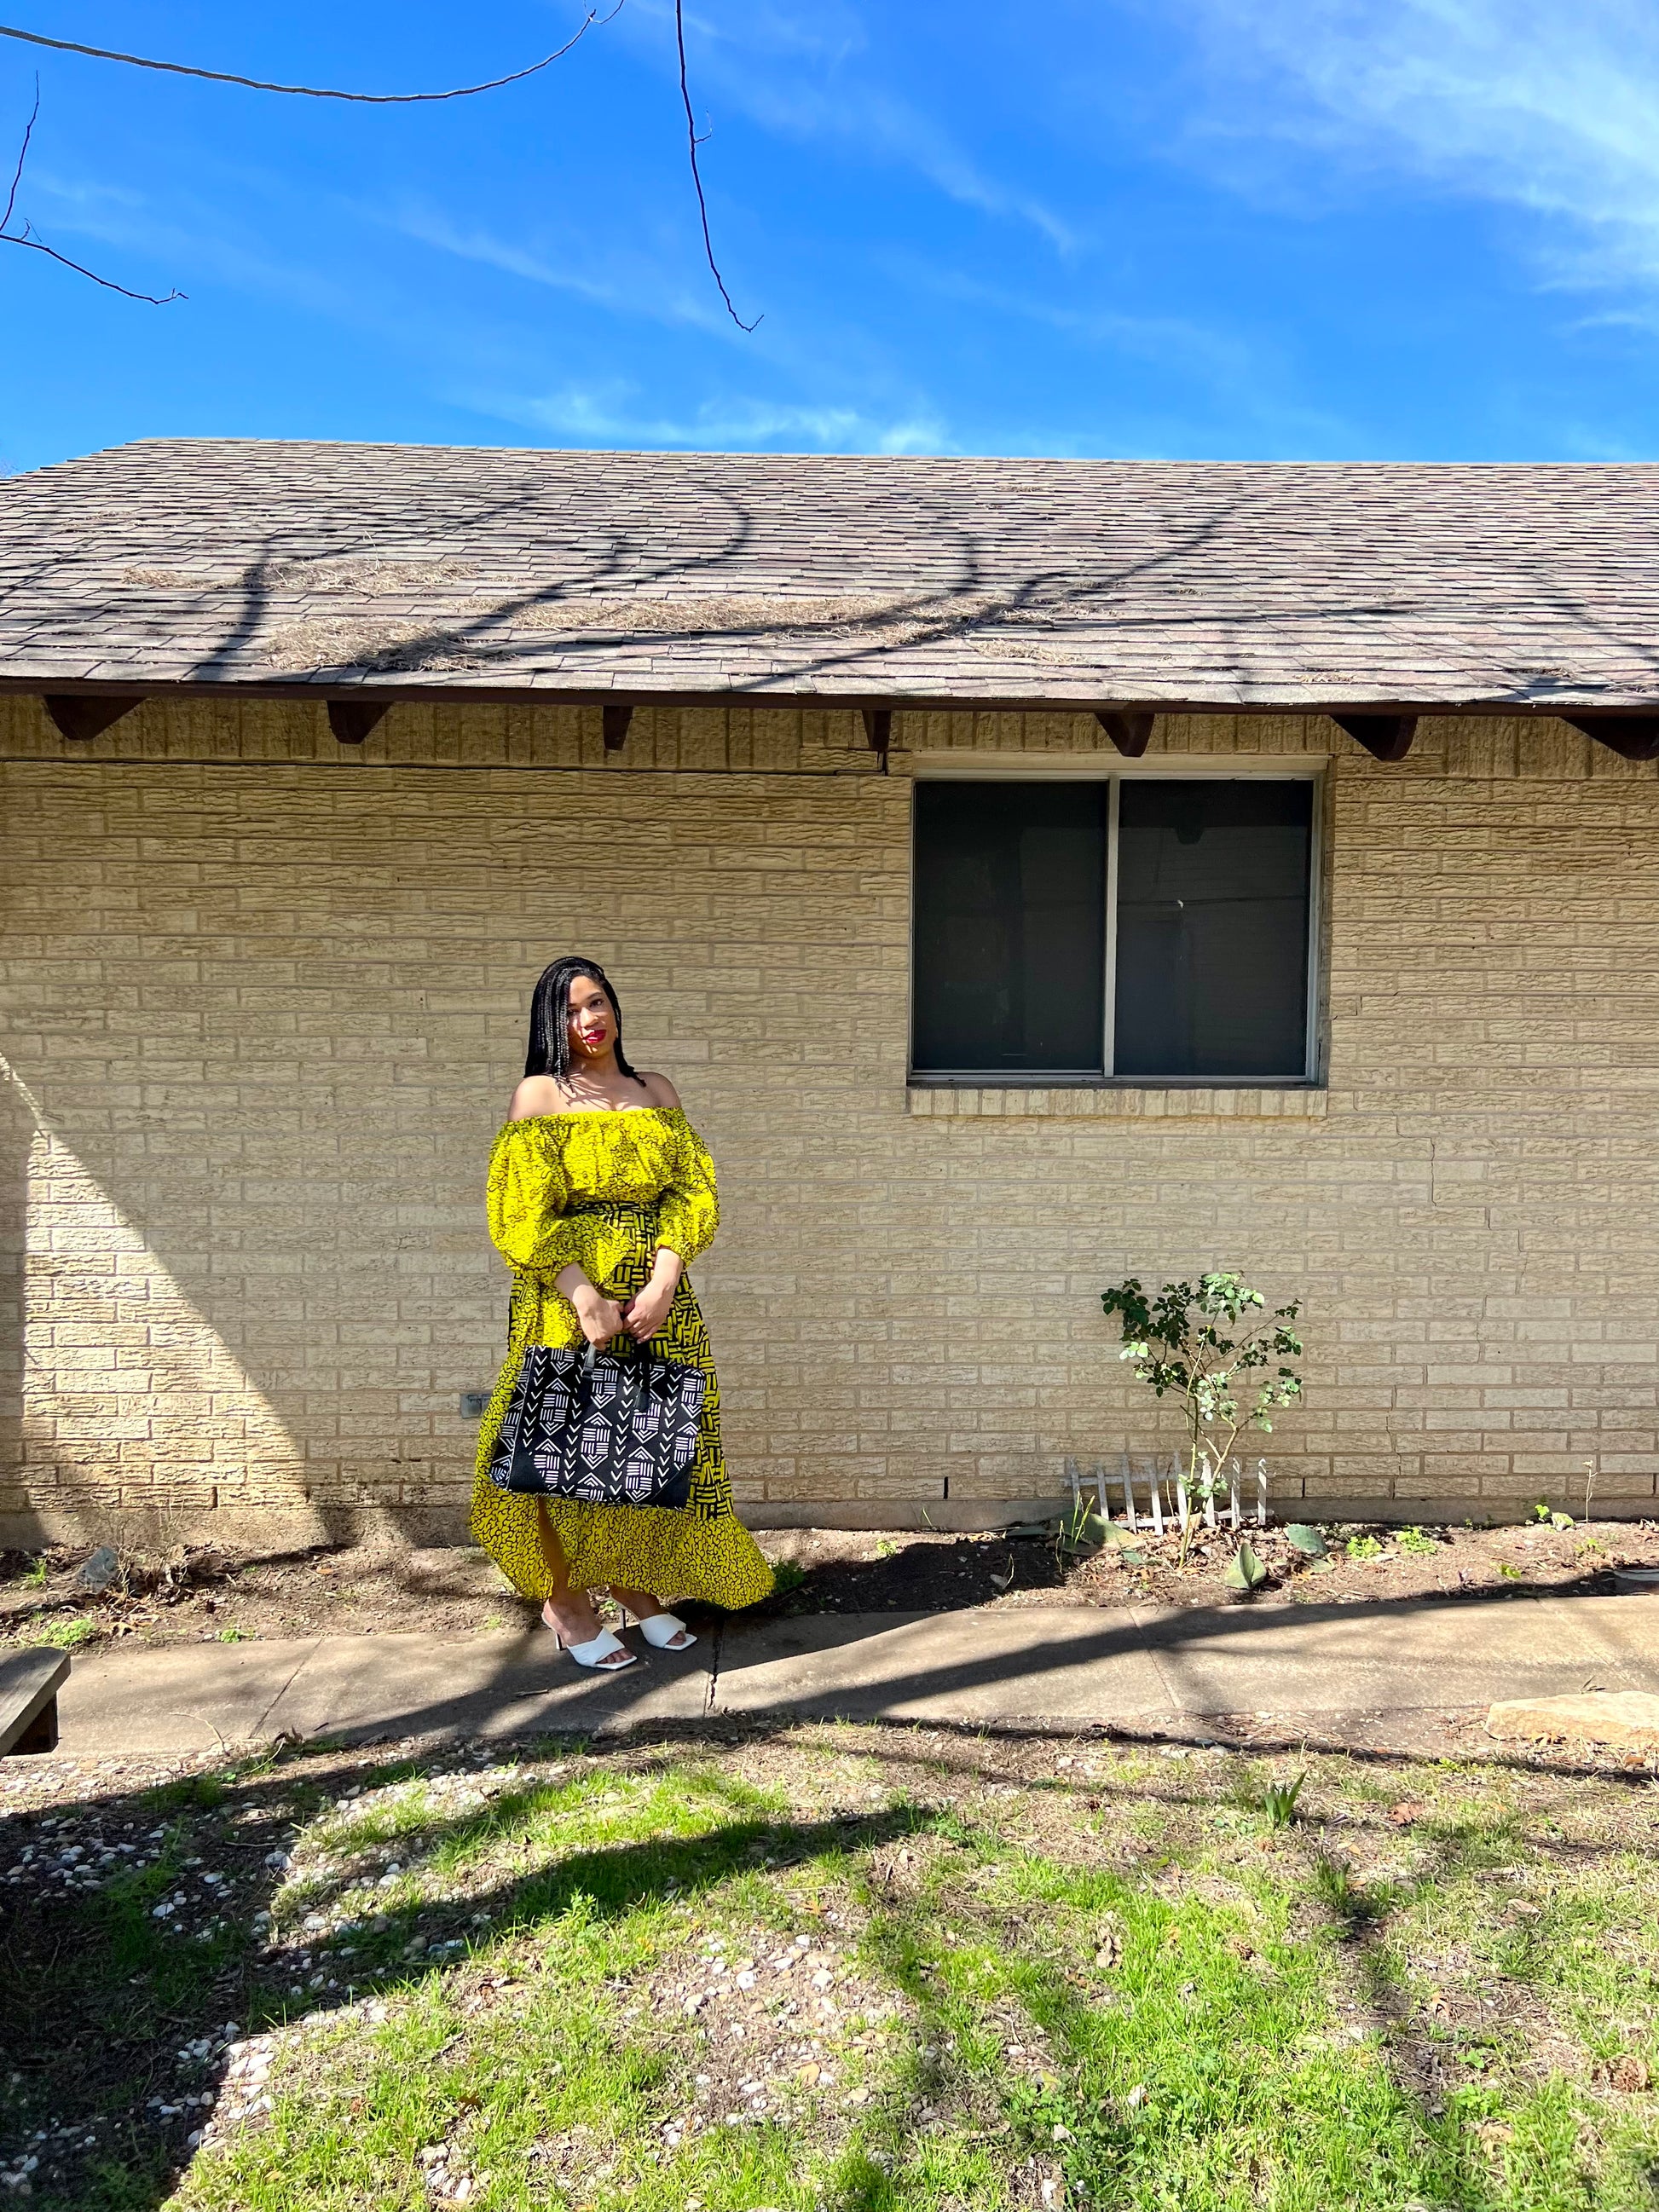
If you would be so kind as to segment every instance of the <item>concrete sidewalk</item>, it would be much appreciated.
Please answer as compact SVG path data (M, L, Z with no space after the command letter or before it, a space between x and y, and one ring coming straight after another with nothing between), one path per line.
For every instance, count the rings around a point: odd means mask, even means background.
M1659 1691L1659 1594L1613 1597L1435 1599L1344 1606L1242 1605L1213 1611L1013 1606L939 1614L817 1615L782 1620L732 1620L683 1657L652 1652L617 1678L584 1673L557 1654L544 1631L458 1639L390 1634L281 1642L109 1649L77 1661L60 1698L61 1757L238 1749L287 1735L368 1741L421 1736L497 1739L558 1730L605 1733L637 1725L714 1717L894 1719L961 1724L1187 1726L1225 1714L1331 1725L1358 1716L1395 1717L1597 1688Z

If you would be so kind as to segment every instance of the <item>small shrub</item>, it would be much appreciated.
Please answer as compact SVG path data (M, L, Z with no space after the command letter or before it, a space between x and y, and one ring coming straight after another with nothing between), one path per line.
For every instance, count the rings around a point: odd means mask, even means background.
M1197 1281L1172 1281L1150 1298L1139 1279L1131 1278L1102 1293L1103 1310L1121 1323L1121 1359L1134 1363L1134 1374L1162 1400L1167 1394L1180 1400L1188 1435L1187 1492L1195 1504L1212 1495L1240 1432L1248 1425L1271 1432L1273 1410L1293 1404L1304 1389L1293 1363L1303 1355L1303 1340L1290 1327L1301 1311L1298 1300L1267 1312L1263 1297L1234 1273L1212 1271ZM1179 1561L1185 1565L1196 1522L1195 1515L1182 1528Z

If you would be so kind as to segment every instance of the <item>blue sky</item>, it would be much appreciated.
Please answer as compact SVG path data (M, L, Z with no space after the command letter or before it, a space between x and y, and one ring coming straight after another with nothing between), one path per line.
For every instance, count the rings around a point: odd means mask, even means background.
M618 16L530 84L453 106L390 111L327 106L158 77L0 41L0 129L15 147L40 71L43 109L18 205L45 238L128 284L190 295L166 309L123 301L24 252L0 248L0 462L13 471L144 434L289 435L493 444L1242 458L1628 459L1659 452L1659 9L1643 0L1048 0L1018 9L979 0L688 0L688 38L716 244L739 309L765 318L750 337L728 321L702 263L674 70L672 14L661 0L626 0ZM506 0L470 15L431 0L242 10L168 0L14 0L28 28L252 74L391 90L458 82L521 64L569 34L583 0Z

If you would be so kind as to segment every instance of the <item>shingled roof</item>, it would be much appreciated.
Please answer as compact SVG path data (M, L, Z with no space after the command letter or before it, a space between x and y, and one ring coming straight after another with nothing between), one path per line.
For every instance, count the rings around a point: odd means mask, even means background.
M1659 704L1659 466L1230 464L576 453L259 441L151 440L0 483L0 688L197 688L634 699L768 696L852 702L1382 709L1593 708L1651 711Z

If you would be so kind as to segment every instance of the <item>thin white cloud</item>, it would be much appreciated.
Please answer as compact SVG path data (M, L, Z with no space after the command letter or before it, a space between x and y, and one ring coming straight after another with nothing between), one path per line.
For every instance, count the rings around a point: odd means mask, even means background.
M1073 228L1038 198L988 173L945 124L892 87L872 79L866 61L870 42L859 15L838 0L802 16L769 0L730 0L717 20L687 11L695 91L700 110L727 105L771 132L800 140L830 140L856 149L861 159L913 168L957 204L1028 223L1064 253L1079 243ZM640 0L634 11L634 29L649 21L653 51L663 46L661 33L670 18L657 0Z
M694 326L721 336L731 326L684 273L625 247L608 246L599 262L581 266L501 238L480 226L462 227L434 210L406 207L389 220L403 235L459 258L501 270L526 281L568 293L612 311L644 315L653 320Z
M467 395L465 404L483 413L585 444L699 450L750 449L787 440L819 450L884 453L939 453L954 450L937 422L920 416L883 421L851 408L826 404L788 404L726 395L681 418L652 416L632 410L635 387L616 384L590 387L573 385L545 396Z
M1522 207L1563 227L1541 247L1561 281L1598 283L1659 281L1659 11L1650 0L1183 0L1231 79L1233 144L1253 131L1317 144L1323 153L1373 163L1382 160L1469 195Z

